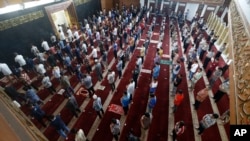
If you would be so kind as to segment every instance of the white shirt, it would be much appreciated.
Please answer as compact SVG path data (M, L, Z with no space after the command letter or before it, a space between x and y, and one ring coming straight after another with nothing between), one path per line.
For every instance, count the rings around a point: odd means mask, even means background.
M161 46L162 48L162 42L161 41L157 44L157 48L160 49Z
M98 58L97 50L98 49L94 48L93 49L90 56L91 56L92 54L93 58Z
M74 34L74 38L75 36L77 40L81 38L80 37L78 31L75 31Z
M151 88L156 88L158 86L158 82L156 81L155 83L154 80L151 84Z
M70 28L69 30L68 28L67 33L69 38L72 38L73 36L73 34Z
M46 71L43 64L38 64L36 67L36 69L39 74L43 74L47 72Z
M0 72L2 72L5 76L8 75L12 74L12 72L6 63L0 63Z
M85 52L87 52L87 46L84 42L82 45L82 50Z
M96 32L96 40L100 40L100 33L98 32Z
M195 64L192 64L190 71L192 72L196 72L196 71L198 67L198 63L193 63Z
M135 83L133 82L129 84L127 88L127 93L132 94L133 95L135 87Z
M112 84L110 83L114 83L115 79L115 72L113 71L110 73L109 73L107 78L109 83Z
M25 65L26 65L26 61L24 59L22 55L17 55L14 60L16 61L14 62L17 62L20 66L21 67Z
M32 45L31 49L31 53L33 53L36 57L39 52L38 48L36 46Z
M63 32L61 30L60 35L60 40L65 40L65 36Z
M140 67L141 67L142 63L142 58L140 56L137 60L136 64Z
M60 78L61 76L60 72L60 68L58 67L54 67L52 72L55 78Z
M49 51L50 49L50 48L47 41L43 41L41 45L45 51Z

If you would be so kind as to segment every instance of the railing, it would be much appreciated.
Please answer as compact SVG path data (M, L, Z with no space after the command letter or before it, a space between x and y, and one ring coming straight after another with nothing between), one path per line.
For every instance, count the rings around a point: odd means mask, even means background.
M16 119L18 119L23 126L23 127L33 139L33 140L38 141L48 141L48 140L32 122L21 110L21 109L16 106L12 103L12 101L8 95L1 89L0 90L0 102L4 104L16 117Z

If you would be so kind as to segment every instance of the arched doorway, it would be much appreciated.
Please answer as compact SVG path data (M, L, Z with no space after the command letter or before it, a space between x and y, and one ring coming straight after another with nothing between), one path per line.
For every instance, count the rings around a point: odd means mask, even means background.
M75 7L72 1L65 1L67 2L63 2L56 4L45 7L46 12L51 23L52 27L54 31L54 33L58 34L58 25L60 25L64 28L63 29L65 33L67 28L68 27L72 28L73 25L77 25L78 27L78 21L76 12Z

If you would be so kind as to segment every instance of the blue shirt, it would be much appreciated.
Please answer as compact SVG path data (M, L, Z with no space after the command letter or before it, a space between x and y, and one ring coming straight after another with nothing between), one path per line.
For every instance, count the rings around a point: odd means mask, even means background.
M160 70L160 66L158 65L154 67L153 72L153 77L156 78L159 76Z
M149 100L149 105L147 105L151 108L153 108L156 104L156 97L154 97Z
M121 71L122 69L122 62L123 64L122 60L120 60L117 65L118 66L116 66L118 71Z
M124 95L121 100L121 103L123 107L128 107L129 106L129 102L130 100L128 96L126 95Z
M39 101L40 99L36 93L34 89L31 89L27 90L26 94L26 98L30 100L30 102L34 104L35 103Z

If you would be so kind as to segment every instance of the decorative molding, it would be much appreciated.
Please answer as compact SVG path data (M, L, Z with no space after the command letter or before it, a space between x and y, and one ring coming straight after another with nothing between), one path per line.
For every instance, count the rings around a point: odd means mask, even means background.
M1 31L11 28L15 27L22 24L36 20L40 18L44 17L44 13L41 9L40 11L33 12L25 15L20 16L6 20L2 21L0 21L0 31Z
M239 6L238 8L235 2L236 1L232 1L229 8L229 14L230 40L232 47L230 52L230 56L232 56L234 61L233 62L231 67L230 65L230 107L232 112L230 113L231 117L231 124L250 124L250 85L249 87L250 79L250 66L249 62L250 58L250 38L244 25L243 17L242 16L239 11Z

